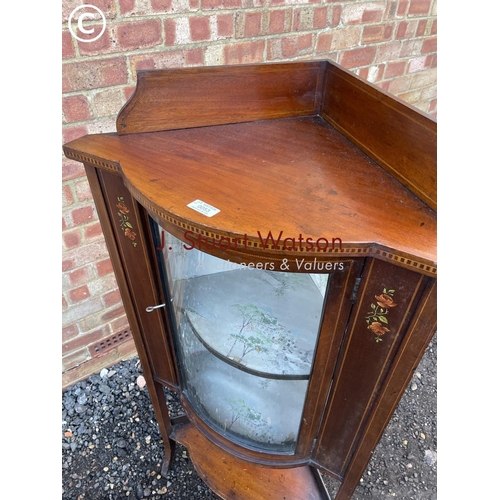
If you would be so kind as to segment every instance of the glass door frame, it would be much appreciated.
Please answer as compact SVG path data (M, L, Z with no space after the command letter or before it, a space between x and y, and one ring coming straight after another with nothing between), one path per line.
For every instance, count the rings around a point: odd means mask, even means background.
M198 430L220 447L239 457L265 465L289 467L309 463L314 449L317 434L329 393L343 338L353 304L352 292L361 275L364 259L348 258L336 258L332 256L332 261L344 263L342 271L322 274L330 274L324 299L315 352L312 364L308 388L306 394L296 447L293 453L274 452L242 444L226 437L214 428L199 415L185 394L184 377L179 368L180 392L180 399L188 417ZM159 248L162 242L158 231L163 229L182 241L181 232L165 229L163 222L150 214L150 224L158 269L162 284L162 291L166 307L167 320L171 325L175 325L174 314L172 310L172 299L168 285L167 274ZM181 357L178 351L177 340L173 338L176 365L180 368L179 362ZM208 251L204 253L228 260L227 256L223 256ZM338 279L331 279L334 273Z

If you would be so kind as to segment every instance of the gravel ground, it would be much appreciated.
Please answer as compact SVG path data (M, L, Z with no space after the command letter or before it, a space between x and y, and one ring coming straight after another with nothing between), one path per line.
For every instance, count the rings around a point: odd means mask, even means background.
M113 500L130 499L215 500L220 498L210 491L197 474L184 447L178 445L171 469L166 476L161 476L162 443L138 360L135 358L122 362L67 389L62 398L62 500ZM353 500L377 499L432 500L437 499L436 388L436 336L429 346L380 442L354 495ZM181 409L175 394L167 391L167 398L172 415L180 414ZM339 483L324 475L326 485L333 499Z

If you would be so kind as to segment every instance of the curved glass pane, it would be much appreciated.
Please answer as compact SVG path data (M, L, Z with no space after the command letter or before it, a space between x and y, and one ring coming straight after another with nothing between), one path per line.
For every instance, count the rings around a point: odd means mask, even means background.
M328 276L321 274L287 273L252 268L222 260L185 245L164 231L162 255L168 284L184 393L197 413L211 426L224 435L245 446L276 452L293 452L296 445L321 319Z

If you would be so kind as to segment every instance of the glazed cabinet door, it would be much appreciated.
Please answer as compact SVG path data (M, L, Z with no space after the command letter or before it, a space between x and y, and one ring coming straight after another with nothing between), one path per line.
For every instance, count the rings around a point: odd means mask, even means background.
M158 263L163 275L168 316L171 326L180 373L182 394L187 407L212 431L262 461L300 462L310 459L311 448L327 396L333 369L352 304L351 296L362 265L360 261L350 260L330 262L332 273L296 272L276 271L276 262L235 263L199 250L190 243L178 239L152 221L158 253Z

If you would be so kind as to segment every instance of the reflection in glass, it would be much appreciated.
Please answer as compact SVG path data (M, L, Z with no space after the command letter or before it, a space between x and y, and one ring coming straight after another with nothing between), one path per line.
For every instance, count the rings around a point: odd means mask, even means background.
M183 392L195 410L208 424L227 437L245 446L276 452L293 452L296 446L307 388L319 330L328 275L288 273L252 268L213 257L194 248L187 250L182 242L165 232L165 243L162 252L174 320L177 348L183 380Z

